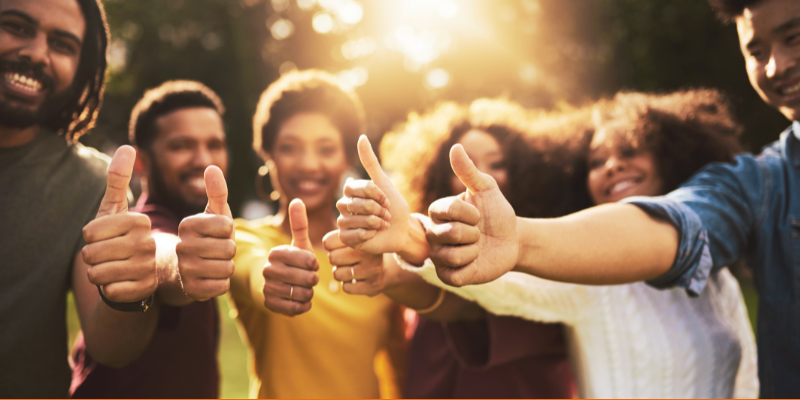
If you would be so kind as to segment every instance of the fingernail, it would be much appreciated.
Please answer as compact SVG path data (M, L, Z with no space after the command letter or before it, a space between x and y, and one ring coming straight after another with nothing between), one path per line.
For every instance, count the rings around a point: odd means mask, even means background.
M387 220L385 223L385 229L389 229L391 225L390 224Z
M389 211L387 210L384 215L384 217L383 219L388 222L389 221L391 220L391 215Z
M391 204L388 198L384 201L384 207L386 208L390 208L391 206Z

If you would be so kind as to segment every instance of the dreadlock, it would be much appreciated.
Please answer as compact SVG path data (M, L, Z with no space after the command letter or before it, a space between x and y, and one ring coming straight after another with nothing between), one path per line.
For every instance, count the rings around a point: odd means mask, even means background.
M75 141L93 127L102 104L107 66L107 51L110 35L105 12L100 0L77 0L80 6L86 21L86 32L78 68L63 109L43 123L44 126L63 134L69 140Z

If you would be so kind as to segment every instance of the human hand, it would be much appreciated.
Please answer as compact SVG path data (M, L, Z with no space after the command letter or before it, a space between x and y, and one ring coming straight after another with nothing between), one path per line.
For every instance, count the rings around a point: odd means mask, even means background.
M87 273L88 279L91 283L102 288L103 294L109 301L126 303L140 301L147 298L154 293L158 285L156 274L156 245L151 233L150 219L145 215L128 211L127 195L128 187L132 174L136 153L132 147L125 145L117 150L108 168L107 188L95 219L83 227L83 236L87 244L82 250L83 261L89 266Z
M342 282L342 290L349 294L373 296L382 293L386 285L386 276L383 261L383 254L372 254L349 247L340 240L339 230L327 234L323 240L323 245L328 252L330 263L334 266L333 275L335 280Z
M292 244L280 246L271 249L268 256L268 263L264 266L263 273L265 280L263 289L265 307L274 312L292 316L304 313L311 309L311 300L313 296L313 288L319 281L318 271L319 265L314 253L308 234L308 221L305 206L301 199L295 199L290 203L288 211L292 233Z
M227 202L228 191L225 178L221 170L215 166L210 166L205 170L204 177L208 200L205 213L187 217L179 224L179 235L180 241L175 248L177 256L181 282L186 295L197 301L203 301L226 293L230 287L230 278L234 271L233 258L236 252L236 246L234 240L234 226L231 211Z
M456 175L468 190L460 195L438 200L430 205L429 212L433 225L426 230L426 236L431 246L431 259L436 267L437 274L442 281L450 285L459 287L464 285L485 283L496 279L515 267L519 252L519 243L515 212L503 195L494 179L490 176L479 171L469 158L461 145L457 144L450 151L451 164Z
M352 248L373 254L394 253L403 250L408 239L409 221L409 205L396 189L391 181L382 169L368 139L362 135L358 142L358 151L361 162L372 180L354 180L347 183L344 189L344 197L337 202L337 207L341 214L337 222L340 229L339 237L341 242Z

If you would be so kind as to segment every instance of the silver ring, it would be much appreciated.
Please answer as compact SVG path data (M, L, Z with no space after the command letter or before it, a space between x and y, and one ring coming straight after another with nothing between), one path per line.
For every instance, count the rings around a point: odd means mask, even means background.
M354 267L351 267L351 279L352 277L351 283L356 285L357 281L354 274Z
M293 301L293 285L290 285L290 290L289 301Z

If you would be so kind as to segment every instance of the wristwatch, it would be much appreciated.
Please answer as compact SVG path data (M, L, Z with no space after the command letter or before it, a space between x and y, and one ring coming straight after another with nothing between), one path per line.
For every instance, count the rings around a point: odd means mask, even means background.
M143 312L147 311L152 304L154 298L154 294L152 294L146 298L140 301L132 302L115 302L108 299L104 296L101 286L97 284L98 291L102 299L107 305L113 309L120 311L127 312Z

